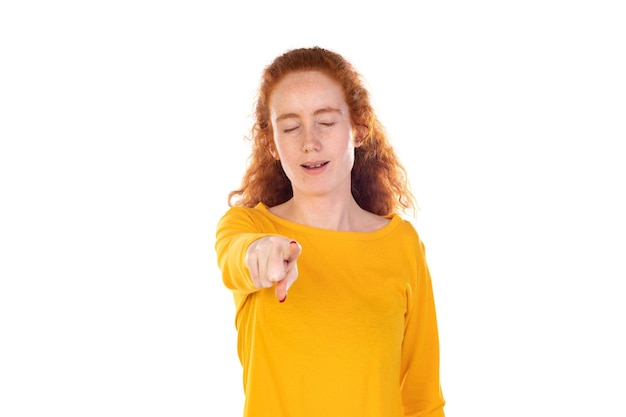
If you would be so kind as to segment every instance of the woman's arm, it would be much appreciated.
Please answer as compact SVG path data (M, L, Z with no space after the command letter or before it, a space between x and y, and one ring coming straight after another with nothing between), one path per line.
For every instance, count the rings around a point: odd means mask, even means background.
M402 351L402 393L405 415L409 417L444 417L443 409L445 402L441 389L439 371L439 341L434 299L431 278L426 262L423 244L420 241L417 257L417 283L410 298L409 309L405 326L405 333Z
M215 247L219 266L222 272L222 276L225 286L241 296L266 288L275 287L276 297L281 302L286 299L288 289L297 277L297 266L296 261L301 252L301 246L292 239L274 234L263 233L260 228L248 214L246 210L240 209L230 209L219 222L216 233L216 242Z

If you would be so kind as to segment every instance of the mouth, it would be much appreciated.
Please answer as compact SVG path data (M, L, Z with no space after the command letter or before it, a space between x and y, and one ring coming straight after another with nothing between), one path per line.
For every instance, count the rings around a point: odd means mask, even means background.
M308 163L302 164L300 165L304 168L309 169L313 169L320 168L328 164L329 162L330 161L326 161L324 162Z

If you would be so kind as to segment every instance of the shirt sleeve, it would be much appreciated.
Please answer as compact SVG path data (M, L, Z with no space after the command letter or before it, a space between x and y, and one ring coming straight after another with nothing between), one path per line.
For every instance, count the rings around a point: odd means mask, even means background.
M444 417L444 409L445 401L441 389L439 373L439 342L434 300L431 278L425 257L424 245L419 241L416 263L417 281L410 295L409 308L405 323L405 332L402 350L402 395L405 417Z

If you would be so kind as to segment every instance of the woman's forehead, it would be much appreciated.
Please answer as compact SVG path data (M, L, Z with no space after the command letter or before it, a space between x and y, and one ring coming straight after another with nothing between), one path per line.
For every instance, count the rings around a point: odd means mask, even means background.
M301 108L310 111L316 111L327 108L332 108L343 111L347 106L344 93L340 84L325 73L318 71L302 71L298 72L290 73L278 82L269 97L269 107L272 112L281 110L284 108Z

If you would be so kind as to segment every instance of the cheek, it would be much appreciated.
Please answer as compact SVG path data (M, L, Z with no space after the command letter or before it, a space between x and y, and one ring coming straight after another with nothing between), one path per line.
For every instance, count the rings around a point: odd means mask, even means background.
M273 155L277 160L284 152L284 142L280 140L275 136L274 136L272 140L272 145Z
M278 142L275 142L274 145L273 150L274 148L274 155L276 159L282 159L283 155L286 153L284 145Z
M275 159L282 161L289 161L292 157L295 154L296 150L293 143L289 143L288 141L276 141L274 148Z
M286 137L288 138L282 137L284 138L279 138L274 140L275 148L280 155L286 155L291 154L300 150L301 148L300 142L297 137Z

